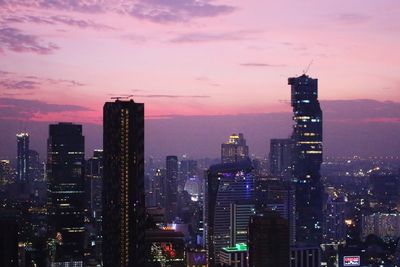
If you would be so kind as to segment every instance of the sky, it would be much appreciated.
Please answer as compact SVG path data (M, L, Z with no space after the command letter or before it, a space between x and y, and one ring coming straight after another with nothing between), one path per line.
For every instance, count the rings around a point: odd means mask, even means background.
M346 126L353 122L378 138L380 133L387 133L386 144L375 154L384 154L387 149L398 148L398 139L388 141L391 133L399 133L400 115L400 52L400 4L399 0L277 1L258 0L238 1L185 0L144 0L128 1L84 0L0 0L0 130L22 130L28 126L35 129L52 122L69 121L100 127L102 120L102 105L113 97L133 95L134 101L145 103L145 116L151 127L146 137L154 154L161 145L165 133L177 134L171 129L185 130L185 123L175 124L183 118L198 123L193 126L197 133L206 127L215 127L211 122L220 119L219 125L223 126L212 141L218 144L226 139L228 134L235 131L250 131L258 155L266 152L268 131L273 135L274 122L285 122L278 135L290 135L290 90L286 78L306 73L319 80L319 97L327 108L329 121L324 121L324 126L336 141L325 139L334 152L338 134L332 134L336 128L346 133ZM201 148L200 137L195 146L189 141L182 147L174 143L160 154L189 152L194 155L218 154L218 147L214 150ZM244 128L241 120L253 115L264 119L266 115L286 114L283 120L261 121L266 124L263 133L256 133L257 122ZM11 150L10 141L0 141L0 151ZM341 110L360 111L358 116L346 116ZM354 151L362 150L362 143ZM89 134L87 138L100 139ZM377 148L367 152L373 154Z

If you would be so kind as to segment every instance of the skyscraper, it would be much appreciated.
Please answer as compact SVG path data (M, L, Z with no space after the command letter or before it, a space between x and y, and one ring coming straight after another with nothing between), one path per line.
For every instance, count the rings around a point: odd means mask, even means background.
M103 222L103 267L119 266L123 267L144 266L145 262L144 256L145 212L144 185L144 104L136 103L132 100L125 101L106 102L103 109L103 156L104 160L103 173Z
M269 162L270 164L270 174L276 176L282 176L286 178L290 178L292 174L292 166L293 146L294 148L292 139L288 138L289 139L271 139L270 144Z
M72 266L76 267L83 266L84 242L84 155L84 137L82 134L82 126L70 123L60 123L49 127L47 167L49 208L48 209L49 219L48 217L49 236L52 240L50 249L51 253L51 266L62 267Z
M293 128L292 139L294 143L293 164L293 178L296 183L296 208L297 218L296 227L297 241L301 243L319 244L322 236L322 199L323 187L320 180L320 168L322 161L322 113L318 99L318 90L317 79L313 79L303 74L302 76L294 78L289 78L288 82L291 87L291 103L294 114L293 118L294 122Z
M236 163L245 160L249 158L249 149L242 133L239 133L239 135L235 134L232 134L229 138L229 140L225 143L221 144L221 162L224 163Z
M177 156L167 156L166 159L166 187L165 185L166 191L166 215L167 221L171 221L177 216L178 196L178 160Z
M26 193L28 186L29 180L28 182L29 162L29 134L27 133L19 133L16 135L17 139L17 181L19 184L21 193Z
M211 267L216 263L220 262L220 252L223 247L230 246L231 239L230 218L230 205L238 200L249 203L254 202L254 182L255 178L253 172L250 160L234 164L231 163L212 165L207 172L207 177L205 205L205 234L207 243L209 263Z
M288 221L274 212L268 212L264 214L251 217L249 228L249 242L248 246L249 250L249 266L252 267L276 266L283 267L289 267L289 255L290 251L289 246L289 230Z

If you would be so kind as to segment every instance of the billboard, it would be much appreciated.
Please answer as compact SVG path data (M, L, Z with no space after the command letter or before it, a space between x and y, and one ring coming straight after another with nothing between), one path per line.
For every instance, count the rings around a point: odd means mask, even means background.
M343 259L343 266L360 266L360 256L344 256Z

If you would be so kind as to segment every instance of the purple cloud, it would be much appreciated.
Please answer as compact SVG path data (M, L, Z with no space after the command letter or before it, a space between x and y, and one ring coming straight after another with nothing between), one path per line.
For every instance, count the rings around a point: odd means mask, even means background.
M15 28L6 27L4 28L0 28L0 50L7 49L16 52L30 52L44 55L49 54L60 48L53 43L44 43L39 40L38 36L23 33L19 30Z
M30 119L39 114L44 114L65 112L70 111L74 112L81 111L89 111L91 110L83 106L73 105L67 105L53 104L42 101L36 100L32 100L12 98L7 98L3 97L5 98L0 98L0 119L13 119L17 120L26 119Z
M254 62L251 62L247 63L242 63L239 65L246 67L284 67L287 65L281 64L277 64L261 63Z
M370 20L372 16L368 16L363 14L349 13L344 13L346 14L341 14L338 16L338 20L343 23L348 24L359 24L364 23Z
M196 43L211 42L232 41L243 40L251 38L251 36L256 32L252 31L238 31L234 32L211 33L201 32L196 32L178 35L169 42L176 43Z
M233 12L236 8L226 5L219 5L211 3L211 1L199 0L171 0L167 1L163 0L139 0L125 11L130 15L137 18L147 20L158 23L179 22L189 21L194 18L213 17Z
M12 90L30 90L38 88L39 83L34 81L24 80L19 81L15 80L4 80L0 81L0 88L2 88Z

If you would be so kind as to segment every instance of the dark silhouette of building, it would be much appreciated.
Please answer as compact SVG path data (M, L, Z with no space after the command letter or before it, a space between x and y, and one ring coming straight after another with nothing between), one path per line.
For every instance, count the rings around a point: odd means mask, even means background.
M103 109L103 157L104 161L103 172L103 216L102 220L103 238L102 248L103 252L103 267L109 267L119 266L123 267L144 266L145 262L144 254L145 222L144 175L144 104L136 103L132 100L126 101L106 102Z
M288 82L291 86L291 104L293 108L294 120L292 139L294 143L293 164L293 178L296 183L296 210L297 216L296 229L296 242L314 244L320 244L322 236L322 200L323 187L320 180L320 168L322 161L322 113L318 99L318 90L317 79L313 79L303 74L302 76L294 78L289 78Z
M84 137L82 134L82 126L70 123L60 123L49 126L48 150L47 163L48 191L49 202L48 213L48 218L49 236L52 241L50 250L51 254L51 266L83 266L84 242L84 236L85 232L84 223L84 209L85 205L84 196Z
M166 217L167 221L171 222L177 216L178 198L178 160L177 156L167 156L166 159L166 187L165 185L166 191Z
M239 133L239 135L235 134L232 134L229 138L228 142L221 144L221 162L224 163L236 163L245 160L249 158L249 149L242 133Z
M220 252L222 248L230 246L231 238L230 220L231 211L230 206L238 200L248 203L254 202L254 185L255 179L250 160L237 163L231 163L219 164L211 166L207 172L206 192L205 201L205 234L208 250L208 257L210 266L214 266L216 263L220 263Z
M249 256L249 266L252 267L276 266L283 267L289 267L289 255L290 251L289 244L289 226L288 221L274 212L267 212L263 214L251 217L249 225L249 238L248 242Z
M290 267L320 267L321 265L321 251L319 246L296 246L290 248Z
M292 139L288 138L289 139L271 139L270 144L269 162L270 164L270 174L276 176L282 176L286 178L291 178L292 172L292 163L293 151L294 147Z
M256 209L258 214L261 214L267 211L273 211L277 212L280 216L288 220L289 225L290 241L290 245L294 245L296 240L296 228L295 219L296 215L295 204L295 189L292 183L288 181L284 181L275 177L261 176L257 177L256 188Z
M14 267L19 266L18 263L18 228L17 217L13 215L10 215L6 213L0 212L0 266L5 267Z
M29 161L28 168L28 178L30 182L30 183L34 183L36 181L42 181L43 179L42 166L40 160L39 154L37 151L33 150L29 150L28 155L28 163Z

